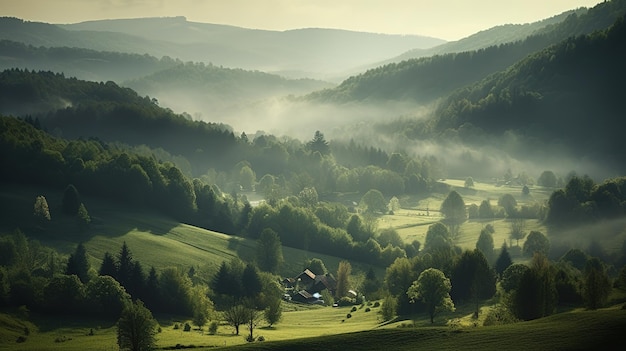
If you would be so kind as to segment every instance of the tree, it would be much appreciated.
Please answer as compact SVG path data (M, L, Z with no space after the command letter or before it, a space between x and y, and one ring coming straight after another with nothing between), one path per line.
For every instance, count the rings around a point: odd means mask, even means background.
M443 311L455 311L454 304L450 296L451 284L449 279L445 277L443 272L435 268L428 268L421 273L418 278L409 288L406 292L411 301L421 300L425 305L430 318L431 324L434 323L434 318L437 313Z
M473 188L474 186L474 182L472 177L467 177L464 183L464 187L467 188Z
M330 147L328 142L324 139L324 134L319 131L316 131L313 140L309 141L307 145L311 153L318 152L323 156L330 154Z
M434 250L442 248L451 246L451 242L450 233L447 226L441 223L437 222L437 223L430 225L427 231L424 244L424 250L430 252Z
M488 261L492 262L494 250L494 242L493 237L489 230L485 228L483 228L480 233L479 237L476 243L476 249L480 250Z
M98 276L89 281L85 286L87 305L88 309L97 315L113 317L118 318L126 305L131 302L131 297L119 283L112 276Z
M87 257L85 248L83 243L79 243L75 250L75 252L69 256L65 274L70 275L74 274L79 278L82 283L86 283L89 279L89 275L88 275L90 267Z
M393 296L389 294L387 294L383 300L380 312L384 321L388 321L393 319L396 315L397 311L397 299Z
M502 246L500 253L497 259L494 267L498 275L502 275L505 270L513 263L507 248L506 241Z
M121 350L142 351L156 349L156 343L157 323L150 310L146 308L141 300L138 300L134 303L129 303L124 309L117 323L117 344Z
M306 187L298 193L298 197L303 205L304 205L308 207L314 207L318 202L318 195L317 190L313 187Z
M258 322L261 317L261 313L255 309L251 307L246 307L245 310L245 322L247 326L249 333L249 335L245 338L249 342L253 342L255 339L253 332L254 328L256 327Z
M125 241L124 241L122 246L118 255L117 274L118 275L114 277L127 289L131 281L133 262L132 255Z
M507 193L501 196L498 201L498 205L504 208L506 212L508 217L516 217L517 213L517 202L513 195Z
M190 290L192 307L193 311L193 316L192 321L200 330L209 321L214 310L214 305L207 295L207 287L205 286L196 285Z
M275 231L270 228L267 228L262 231L257 243L256 252L256 258L259 268L267 272L276 273L283 262L282 244L278 235Z
M69 184L64 191L62 199L62 212L68 215L73 216L77 215L81 203L79 194L77 190L73 184Z
M248 166L243 166L240 170L238 175L239 179L239 183L243 189L249 191L253 190L255 182L256 182L256 176L253 170Z
M604 306L608 299L611 289L611 283L603 263L598 258L594 257L587 261L584 273L584 282L583 295L587 308L594 310Z
M239 336L239 327L243 324L245 324L248 320L249 313L248 308L243 305L239 304L240 305L235 305L229 308L223 312L224 319L227 323L235 328L235 334Z
M82 203L81 203L78 209L77 214L77 218L81 229L86 229L89 225L91 222L91 218L84 204Z
M479 206L478 212L478 216L481 218L493 218L494 216L494 212L492 208L489 200L483 200Z
M117 277L117 269L118 271L117 265L114 258L113 257L109 252L105 252L98 274L101 276L110 276L114 278Z
M351 264L347 261L340 261L337 272L337 277L336 290L335 295L338 299L347 295L349 288L349 279L351 272L351 268L352 270Z
M325 265L321 259L317 258L312 258L311 260L306 263L304 268L309 270L316 275L323 275L327 273L327 270Z
M517 318L524 320L530 320L550 315L554 312L558 299L553 270L547 258L540 253L536 253L533 257L530 269L525 272L521 277L512 299L512 310Z
M400 209L400 204L399 199L395 196L394 196L389 200L388 207L389 212L394 213L399 209Z
M386 212L387 203L382 193L378 190L374 189L370 189L367 193L364 194L361 200L362 207L365 207L365 211L374 213L377 212L382 212L382 213Z
M520 218L516 218L511 221L510 237L512 240L516 240L517 245L519 248L519 240L523 239L526 235L525 228L525 220Z
M531 231L525 241L523 247L523 251L525 255L531 257L537 252L547 256L549 252L550 247L550 243L547 237L542 233L538 231Z
M41 196L37 196L34 205L34 211L33 213L36 220L43 223L43 222L50 221L51 217L49 207L47 201L45 197L40 195Z
M479 308L478 300L491 298L495 294L496 288L496 278L485 257L480 250L476 249L472 251L468 250L462 253L453 266L450 277L452 288L450 293L454 301L470 301L474 303L475 307L475 314L478 316Z
M241 278L241 284L243 293L246 298L252 299L256 297L261 293L262 287L262 282L257 269L253 264L247 264L243 271Z
M282 302L281 298L276 297L271 299L270 300L264 312L264 317L270 327L277 323L281 320L282 316Z
M444 200L441 205L440 211L443 215L453 234L458 234L458 229L461 224L467 219L467 213L464 201L459 193L453 190L448 195Z
M541 186L547 187L551 187L553 188L557 186L558 181L556 176L552 171L546 170L547 171L543 171L537 180L537 184Z

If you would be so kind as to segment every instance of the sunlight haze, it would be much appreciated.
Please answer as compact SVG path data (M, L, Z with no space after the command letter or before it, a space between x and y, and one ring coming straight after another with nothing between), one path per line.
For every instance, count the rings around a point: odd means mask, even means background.
M357 0L332 1L328 0L307 1L303 0L177 0L59 0L55 1L39 0L0 0L0 13L4 16L18 17L24 20L63 24L103 19L153 17L186 16L189 21L223 24L256 29L283 30L314 27L344 29L358 31L394 34L411 34L435 37L450 41L460 39L476 32L507 23L521 24L537 21L579 7L592 7L601 1L595 0L553 0L549 1L527 0L498 1L494 0L473 1L451 0L389 0L385 1Z

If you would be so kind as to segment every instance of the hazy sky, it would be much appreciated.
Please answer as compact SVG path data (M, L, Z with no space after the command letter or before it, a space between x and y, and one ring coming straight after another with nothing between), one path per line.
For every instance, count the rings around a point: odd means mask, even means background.
M602 0L0 0L0 16L10 16L32 21L39 21L51 23L73 23L96 19L177 16L185 16L190 21L227 24L250 28L281 30L312 27L345 29L381 33L426 35L449 40L456 40L474 33L500 24L533 22L579 7L592 7Z

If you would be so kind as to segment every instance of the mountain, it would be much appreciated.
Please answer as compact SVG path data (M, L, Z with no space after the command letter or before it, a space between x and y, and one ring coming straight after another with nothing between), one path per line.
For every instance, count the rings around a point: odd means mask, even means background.
M507 70L493 75L473 85L455 92L439 106L436 112L432 132L443 133L447 130L456 130L465 142L476 142L483 134L500 135L511 130L526 140L530 149L539 149L551 144L556 145L563 144L575 156L603 162L620 172L626 171L625 164L626 145L620 128L624 125L623 112L623 102L626 97L623 82L626 77L626 28L625 17L621 17L609 30L596 32L590 35L573 37L533 55L514 65Z
M560 42L571 36L587 34L600 29L605 29L626 12L626 0L614 0L601 3L581 14L572 13L563 21L548 26L523 40L487 47L479 50L438 55L388 64L349 78L335 88L310 94L307 99L315 101L332 102L406 100L424 104L446 96L454 90L475 82L491 74L506 69L513 64L533 53Z
M532 35L538 34L563 21L568 17L573 14L580 16L587 12L588 8L582 8L568 11L552 17L531 23L521 24L504 24L478 32L460 40L448 42L428 49L414 49L386 61L382 61L380 65L395 62L399 62L410 59L430 56L469 51L474 51L494 46L521 41Z
M75 77L79 79L94 81L113 81L120 83L126 80L139 78L182 63L182 61L168 58L157 59L155 56L106 51L99 51L81 48L62 46L64 47L55 47L35 46L7 40L0 40L0 70L15 68L50 71L62 73L69 77Z
M287 79L277 75L256 71L218 67L210 64L206 65L202 63L181 63L173 67L162 70L141 78L125 81L124 85L129 87L144 95L148 95L157 98L161 105L169 107L176 111L187 111L199 119L217 121L229 124L235 120L241 118L240 113L242 109L268 99L279 99L291 95L302 95L318 90L334 86L330 83L311 79Z
M414 48L427 48L446 42L440 39L410 35L391 35L318 28L278 31L259 30L187 21L184 17L168 18L148 18L94 21L65 25L57 25L24 21L14 18L0 18L0 38L37 46L64 46L85 48L101 51L115 51L127 53L147 54L158 57L167 56L185 61L203 62L223 66L280 73L294 77L326 78L340 74L347 69L382 60Z

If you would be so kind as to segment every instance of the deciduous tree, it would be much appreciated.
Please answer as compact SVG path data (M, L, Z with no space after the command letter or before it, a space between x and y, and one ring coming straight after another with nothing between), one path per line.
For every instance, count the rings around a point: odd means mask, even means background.
M283 262L282 244L278 235L275 231L270 228L267 228L262 231L257 243L256 252L256 258L259 268L267 272L276 273L278 269Z
M425 305L430 318L431 323L434 323L434 318L437 313L443 311L455 311L454 304L450 296L451 284L449 279L445 277L443 272L435 268L428 268L422 272L416 281L415 280L406 293L412 301L421 300Z
M122 313L120 318L117 323L117 344L121 350L141 351L152 350L156 349L156 336L158 323L154 319L150 310L146 308L141 300L127 304Z

